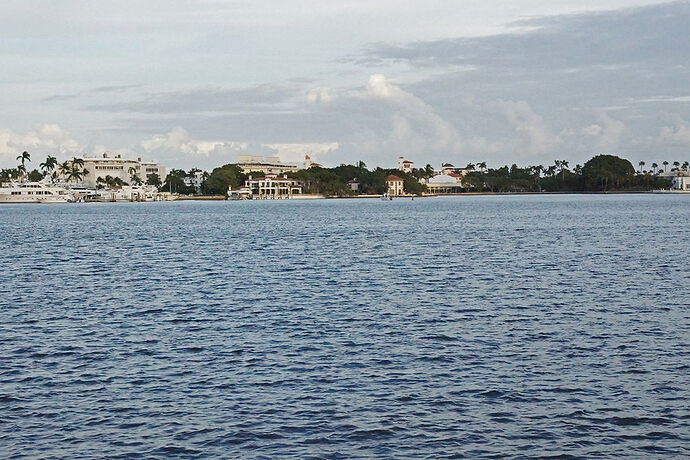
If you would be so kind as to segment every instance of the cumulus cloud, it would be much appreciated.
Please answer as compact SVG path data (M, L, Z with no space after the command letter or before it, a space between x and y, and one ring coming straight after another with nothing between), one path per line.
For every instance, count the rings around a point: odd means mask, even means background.
M433 151L457 152L461 151L461 141L456 128L437 113L432 106L428 104L418 97L390 81L383 74L375 74L370 77L363 92L353 96L386 109L382 112L389 118L389 124L386 131L377 133L379 135L383 134L378 143L383 150L393 151L397 150L400 154L421 154Z
M621 145L621 141L626 131L626 125L621 121L613 118L606 114L600 114L598 122L590 125L581 130L581 134L587 137L594 139L598 149L604 151L610 151L616 149Z
M321 86L314 88L308 90L306 94L306 99L309 104L327 104L333 101L334 97L333 91L330 88Z
M23 133L17 133L8 129L0 129L0 164L6 167L14 165L16 156L26 150L36 158L35 154L45 155L49 154L63 158L70 156L79 154L81 149L79 142L72 138L70 133L57 124L38 124L33 129Z
M493 104L506 118L510 125L514 128L516 132L522 136L524 143L524 151L529 155L534 156L544 154L551 151L562 142L559 136L554 134L541 116L537 114L527 102L523 101L507 101L499 100Z
M316 161L320 158L329 153L336 151L341 145L337 142L331 142L327 143L292 143L264 144L261 146L274 151L280 157L282 161L292 163L301 162L307 154L311 157L312 161Z
M167 156L179 154L195 157L207 157L214 155L228 153L234 153L246 150L248 145L242 142L224 141L215 141L192 139L187 131L181 127L176 127L167 133L156 135L148 139L141 141L140 148L146 152L160 154Z
M679 126L667 126L662 128L658 137L658 143L665 144L677 145L686 147L690 146L690 126L684 125Z

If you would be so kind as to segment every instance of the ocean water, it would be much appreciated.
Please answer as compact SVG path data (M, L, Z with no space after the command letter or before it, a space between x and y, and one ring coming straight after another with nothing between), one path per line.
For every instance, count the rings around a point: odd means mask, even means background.
M345 200L254 202L195 202L1 206L0 211L0 458L8 458L428 458L688 458L690 448L690 195L560 195L556 196L487 196L393 200Z

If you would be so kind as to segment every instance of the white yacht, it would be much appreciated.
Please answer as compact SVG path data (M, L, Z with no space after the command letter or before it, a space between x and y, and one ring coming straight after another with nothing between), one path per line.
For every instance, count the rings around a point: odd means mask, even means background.
M66 203L74 201L73 195L63 187L47 182L11 182L9 183L3 183L0 189L0 203Z
M115 188L91 190L78 196L78 201L83 202L135 202L168 201L172 200L169 194L159 193L156 187L148 185L137 185L133 186L123 186Z

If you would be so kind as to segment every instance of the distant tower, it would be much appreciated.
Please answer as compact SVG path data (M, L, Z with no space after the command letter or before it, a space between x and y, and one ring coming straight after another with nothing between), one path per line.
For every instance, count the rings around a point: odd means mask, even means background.
M305 154L304 163L304 169L308 169L311 167L312 163L310 156L307 154Z
M404 157L400 156L398 160L398 170L400 170L406 173L411 173L413 168L414 163L411 161L407 160L406 161Z

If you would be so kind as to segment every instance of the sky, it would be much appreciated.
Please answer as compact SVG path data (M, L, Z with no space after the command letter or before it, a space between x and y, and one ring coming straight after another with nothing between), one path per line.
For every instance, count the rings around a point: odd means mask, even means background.
M36 167L48 153L62 159L111 151L161 162L167 167L208 169L238 160L238 155L279 155L284 161L297 162L306 154L326 166L363 161L369 166L393 167L401 155L420 165L449 162L459 166L485 161L489 166L551 164L556 158L580 165L597 153L618 154L634 162L690 161L690 2L658 2L639 0L515 1L290 0L136 0L24 0L0 5L0 167L16 166L15 157L24 150L31 152Z

